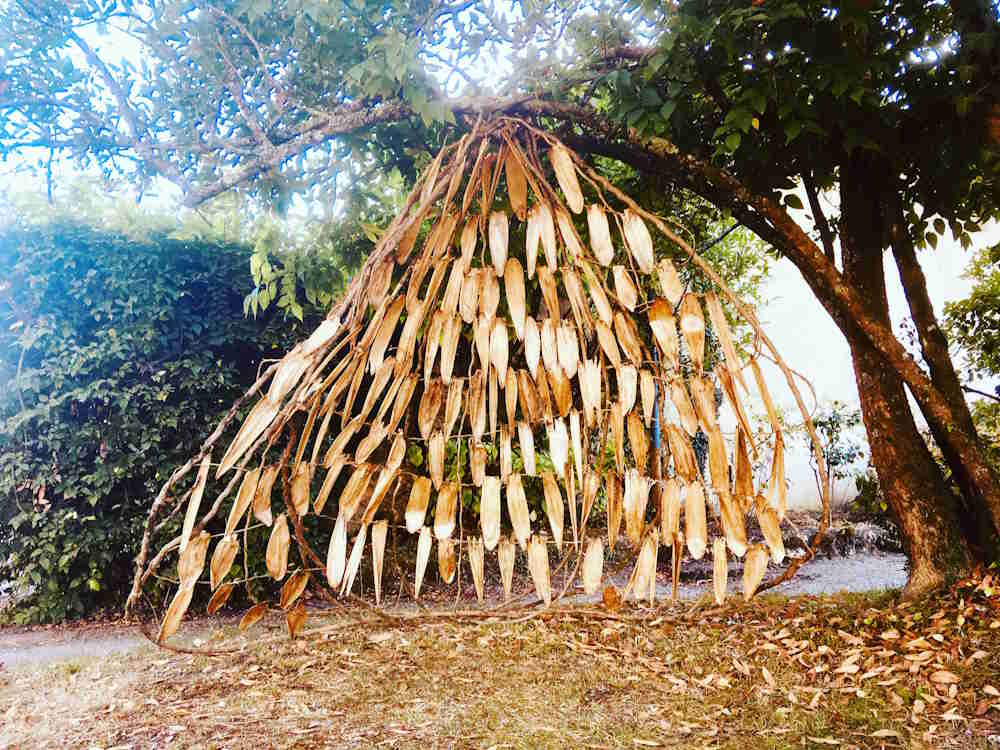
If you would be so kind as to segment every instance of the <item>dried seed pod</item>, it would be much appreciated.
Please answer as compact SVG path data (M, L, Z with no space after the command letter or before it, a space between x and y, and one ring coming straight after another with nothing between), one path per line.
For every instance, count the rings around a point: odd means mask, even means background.
M605 486L607 501L607 525L609 548L613 550L619 536L623 512L623 490L617 473L609 468L605 473Z
M467 549L471 571L478 601L482 603L484 599L484 548L482 539L478 537L472 537L469 540Z
M634 323L631 319L626 317L620 311L615 314L615 330L619 343L626 354L636 366L641 366L642 362L642 348L638 333Z
M539 265L537 271L538 281L542 296L548 312L549 319L558 323L561 317L559 298L555 279L549 266L545 265Z
M521 222L525 220L527 211L527 183L525 171L518 157L513 149L507 149L504 161L508 194L513 212Z
M483 540L486 550L491 551L496 547L500 537L500 525L501 503L500 496L501 486L499 477L487 476L483 478L480 508L480 519L483 536Z
M445 482L438 495L435 511L434 530L435 539L441 540L449 538L454 533L459 489L458 482Z
M749 601L756 592L765 577L768 560L768 550L763 544L757 544L750 547L747 552L744 564L743 587L744 600Z
M602 266L608 267L613 260L615 253L610 233L609 223L604 209L598 204L589 204L587 211L588 229L590 237L590 242L594 255Z
M581 526L585 528L595 502L600 488L600 476L594 469L588 467L586 474L582 483L583 489L583 503L581 519Z
M633 594L636 601L646 597L651 606L655 601L656 566L658 547L658 532L654 529L644 536L632 578Z
M701 484L697 482L688 483L685 493L685 533L688 549L693 559L701 559L706 551L707 541L707 531L706 508L704 490Z
M759 495L754 504L759 526L775 563L780 565L785 557L785 549L780 528L780 523L776 511L768 505L766 500Z
M246 512L255 496L261 472L259 467L245 473L233 505L228 516L224 534L228 535L232 533L241 519L245 516Z
M508 367L506 378L503 386L505 399L505 410L508 422L508 428L513 431L514 422L516 418L516 409L518 397L518 377L513 367Z
M566 477L566 464L568 456L569 444L569 440L566 426L562 419L560 418L554 420L552 425L547 428L547 433L550 457L557 475L564 478Z
M499 541L498 552L498 559L504 593L504 602L509 601L512 587L514 566L516 551L516 547L513 541L505 537Z
M654 255L652 239L643 219L630 208L626 208L622 216L622 231L626 246L642 273L649 274L654 271Z
M504 271L504 282L508 308L511 315L511 319L518 340L523 340L526 314L525 299L525 286L523 270L519 261L515 258L509 258L506 263Z
M506 482L512 471L513 459L511 436L506 427L500 427L499 444L500 470L501 479Z
M369 364L368 368L371 373L376 372L383 363L386 350L395 331L406 300L402 295L395 298L386 310L372 344L368 357Z
M767 492L768 502L775 508L779 521L783 520L786 512L787 496L787 490L785 476L784 453L784 444L782 436L779 432L776 437L772 461L772 467Z
M235 584L228 583L221 586L214 592L207 605L206 612L208 615L212 615L219 611L227 602L235 588Z
M423 440L428 439L434 427L443 399L443 387L440 380L432 380L427 382L419 405L417 419L419 432Z
M698 478L698 465L694 456L694 451L691 447L691 439L686 432L676 425L666 424L667 434L667 442L670 447L670 453L674 458L674 470L680 478L687 482L692 482Z
M487 417L486 388L482 371L471 376L469 402L470 418L473 440L478 443L485 432Z
M698 427L698 421L687 390L684 385L683 381L679 376L670 380L670 394L671 400L677 411L681 425L688 434L693 437L697 433Z
M305 589L308 583L310 575L308 571L300 570L288 578L288 579L282 587L280 594L280 603L279 605L282 610L288 610L296 601Z
M193 487L191 493L183 522L180 540L179 552L183 554L187 548L204 492L211 464L211 455L207 454L203 459Z
M721 538L715 538L713 542L713 587L716 604L721 605L724 603L727 585L728 569L725 541Z
M576 374L579 358L579 348L576 333L572 326L563 321L556 330L557 351L560 367L567 377L572 379Z
M714 383L706 376L701 377L693 376L688 381L694 407L703 430L709 432L717 427Z
M634 410L628 414L627 423L629 440L636 466L640 471L644 473L646 469L649 447L649 443L645 428L638 411Z
M614 278L616 295L620 303L631 312L634 312L638 301L638 291L630 275L623 265L615 265L612 270Z
M729 469L724 440L720 429L717 425L714 429L706 432L708 443L708 462L712 487L718 493L729 492Z
M602 350L607 358L611 366L616 370L620 369L621 363L621 355L617 340L611 328L602 321L598 321L596 324L597 337Z
M514 535L520 547L524 550L531 532L530 525L530 513L520 474L512 473L507 482L507 507Z
M683 299L680 306L680 329L685 341L689 354L697 372L701 373L703 369L704 359L705 329L704 319L700 304L696 294L686 294Z
M536 204L529 211L527 215L526 238L525 254L526 256L526 270L529 278L534 278L537 261L538 249L541 238L540 204Z
M245 632L253 625L262 619L268 610L268 604L264 601L253 606L245 613L241 619L238 627L241 632Z
M520 449L525 473L529 476L537 476L536 460L534 448L533 434L529 425L525 422L519 421L517 425L519 445Z
M380 605L381 595L381 588L384 559L384 553L388 530L388 521L383 519L375 523L372 528L372 565L374 582L376 605Z
M593 335L593 320L590 314L589 305L582 284L578 275L573 269L564 269L563 274L563 283L577 327L585 338L590 339Z
M176 592L163 618L157 638L157 643L162 643L168 638L176 633L193 597L193 587L185 587L181 586Z
M584 477L583 472L583 466L585 458L583 452L580 419L579 411L573 410L569 414L571 444L578 483L579 482L582 486Z
M622 405L622 409L624 413L628 413L632 411L636 401L638 385L638 371L635 366L626 364L621 366L617 371L617 375L619 392L619 399Z
M647 428L651 426L654 414L656 397L656 385L652 373L647 370L641 370L639 374L639 387L641 398L644 424Z
M641 540L644 529L645 510L648 499L648 483L645 477L641 476L637 469L632 468L625 472L624 492L622 499L622 507L625 523L627 537L633 545L638 546Z
M480 445L474 445L470 447L470 471L474 487L482 487L485 476L485 471L487 456L485 447Z
M528 545L527 552L529 568L537 594L547 607L551 603L551 591L548 552L546 542L535 534Z
M424 526L420 531L417 548L415 568L414 599L419 599L419 595L430 554L432 543L432 537L430 527Z
M461 257L464 269L469 269L476 248L478 237L478 217L473 217L468 220L464 226L460 237Z
M675 477L666 479L660 495L661 501L661 536L666 546L671 546L678 537L680 531L681 499L681 486Z
M488 233L490 254L497 277L503 274L508 255L509 227L508 218L505 212L500 211L491 213L489 220Z
M445 440L447 441L450 437L461 412L464 381L456 378L451 381L447 396L443 424Z
M561 368L558 368L553 371L549 371L547 379L555 402L557 411L561 417L567 416L572 406L572 389L568 378Z
M266 566L268 572L274 580L282 580L286 574L288 553L290 538L287 516L283 513L275 520L266 550Z
M278 469L277 465L269 465L262 470L255 492L253 502L253 513L255 518L266 526L271 526L273 520L271 510L271 493Z
M428 468L435 488L439 490L442 486L444 475L445 445L443 433L440 431L435 431L428 442L427 451Z
M684 294L685 288L674 265L668 258L664 258L657 264L657 272L660 285L663 296L667 298L672 306L676 306L680 301Z
M541 471L546 513L557 549L561 549L562 545L564 522L564 509L562 499L555 476L552 471Z
M362 525L353 543L350 556L347 561L339 594L341 598L349 593L353 587L362 560L364 548L367 537L367 525Z
M549 155L558 183L566 198L567 204L574 213L581 213L585 205L573 162L572 157L568 151L562 144L556 143L552 148Z
M336 591L341 584L346 567L347 545L346 519L341 515L336 520L328 547L326 565L326 575L329 586Z
M374 472L374 464L362 464L356 466L339 499L339 515L343 516L346 524L353 518L365 497Z
M429 477L420 476L415 478L411 490L407 507L405 513L405 520L407 531L412 534L420 530L423 526L431 490L431 481Z
M300 463L296 468L293 474L290 491L292 504L296 514L300 517L304 516L308 512L310 496L309 496L312 477L312 466L306 463Z
M666 300L659 298L652 303L648 314L651 330L664 356L665 364L670 368L675 370L679 369L679 344L675 319L670 305Z
M610 300L605 292L601 281L591 268L590 263L581 263L586 280L589 293L595 309L597 312L599 320L606 325L613 325L613 311Z
M495 317L498 309L501 296L499 282L496 273L492 267L485 267L480 271L481 284L479 300L479 304L480 314L486 317L491 323Z
M541 331L541 350L542 360L546 369L549 373L562 370L559 364L556 331L556 326L552 318L548 318L543 321Z
M509 346L508 333L505 321L499 318L494 321L490 337L490 361L496 372L497 377L502 380L506 377L506 373L508 364L508 352Z
M211 590L215 590L228 574L234 561L239 548L239 543L235 534L227 534L221 538L217 544L210 563L210 576Z
M624 452L624 417L620 402L615 402L611 403L609 416L612 432L616 465L620 474L625 471Z
M465 323L470 324L475 322L478 308L481 282L481 272L479 268L468 271L462 283L458 308L460 316Z
M538 205L538 217L540 237L547 264L549 268L556 268L558 263L556 237L554 220L551 208L548 203L544 201L540 201Z
M441 359L441 382L446 386L451 383L458 344L462 329L462 320L459 315L455 314L445 320L442 332Z
M458 309L459 299L465 275L465 271L461 260L455 260L451 265L450 275L443 295L441 299L441 306L440 311L449 316L456 314Z
M525 356L528 368L533 379L537 377L537 370L541 355L541 343L540 332L536 322L533 317L528 316L525 321L524 334L524 342Z
M522 415L530 424L536 423L539 419L540 413L539 394L531 377L526 369L518 371L518 396L520 403Z
M595 426L598 420L601 404L601 374L599 365L595 360L585 359L579 374L579 380L585 420L586 424L591 427Z
M745 553L747 548L747 537L743 510L728 491L719 493L720 513L720 518L727 545L732 552L738 557L742 557Z
M208 548L211 538L207 531L202 531L192 539L184 551L179 553L177 568L179 582L182 587L193 586L197 581L203 571Z
M741 373L741 367L738 355L737 355L730 328L720 301L715 293L708 293L704 298L711 322L723 352L727 366L731 374L746 391L747 387Z

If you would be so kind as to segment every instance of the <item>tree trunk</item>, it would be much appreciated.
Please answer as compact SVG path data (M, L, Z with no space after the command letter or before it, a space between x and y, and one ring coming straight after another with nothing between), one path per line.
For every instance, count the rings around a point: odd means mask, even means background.
M916 427L902 380L856 326L841 327L850 346L858 387L862 413L868 436L872 459L884 494L900 523L904 547L910 561L910 572L904 595L915 596L944 584L947 578L967 571L972 560L959 526L955 498ZM841 173L841 240L845 280L867 301L867 313L886 325L890 322L883 266L883 218L877 189L872 188L874 169L870 164L852 164Z
M956 371L951 358L946 337L938 324L927 290L925 277L918 261L914 246L906 228L901 205L897 199L892 202L890 240L896 265L898 269L913 322L917 331L922 354L930 372L932 381L953 409L957 428L979 438ZM933 413L924 413L931 433L962 495L962 512L960 518L967 539L980 559L986 557L993 543L993 525L987 510L990 503L986 494L996 491L996 476L986 477L988 486L981 485L947 440L948 427L940 422Z

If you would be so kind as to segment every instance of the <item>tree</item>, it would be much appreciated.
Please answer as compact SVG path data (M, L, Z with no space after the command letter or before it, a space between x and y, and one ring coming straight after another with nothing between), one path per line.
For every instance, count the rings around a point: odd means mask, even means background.
M915 252L948 230L963 243L999 209L997 175L1000 51L997 14L984 0L853 2L833 7L811 0L618 4L568 3L498 7L481 3L335 3L306 0L140 4L23 0L9 4L1 20L9 52L0 145L4 153L39 151L44 166L58 155L114 169L130 161L138 177L160 174L181 186L189 203L197 205L232 188L280 198L296 188L329 193L348 170L380 170L395 164L407 176L423 150L433 149L481 116L501 111L544 121L579 151L628 163L661 192L683 186L730 214L793 262L850 342L865 420L881 484L899 518L912 563L909 593L928 589L993 552L1000 521L1000 487L976 430L926 290ZM889 326L881 258L888 249L897 263L919 337L925 368L910 357ZM138 40L147 52L143 68L103 55L93 28L102 25ZM909 390L927 421L961 492L954 496L917 430L905 396ZM484 96L481 80L493 77L489 56L506 56L517 75L498 95ZM781 194L802 183L818 233L813 239L792 218L799 201ZM840 215L824 216L818 195L825 190L840 192ZM448 97L461 79L466 97Z

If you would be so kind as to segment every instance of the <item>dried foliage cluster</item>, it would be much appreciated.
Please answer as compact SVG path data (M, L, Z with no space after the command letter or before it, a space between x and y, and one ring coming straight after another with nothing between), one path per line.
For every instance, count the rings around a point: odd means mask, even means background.
M712 545L718 601L725 596L728 554L746 556L744 594L749 599L761 584L769 557L780 564L785 555L779 525L785 513L784 445L780 423L755 355L746 364L737 352L720 297L687 290L670 258L656 258L649 224L683 250L754 330L756 351L778 363L806 415L792 376L752 315L683 240L606 181L551 135L519 120L504 118L477 127L437 155L345 296L319 328L266 373L247 397L267 388L216 465L211 460L214 434L197 457L169 481L157 499L150 520L170 502L188 504L182 533L147 563L148 530L138 565L135 592L171 551L178 551L178 589L161 625L160 640L176 632L208 559L212 612L226 601L236 582L224 583L240 549L239 525L254 519L272 528L266 556L269 575L284 583L280 597L294 635L305 615L300 599L312 570L324 570L329 589L343 596L352 590L370 536L376 603L381 599L381 571L389 527L386 498L405 500L405 529L418 537L414 592L418 596L434 545L441 579L451 583L465 554L481 601L486 553L496 552L508 597L519 547L527 562L538 596L547 604L565 593L578 570L586 593L597 592L604 576L604 540L588 533L595 507L606 509L607 545L615 546L621 530L638 553L629 588L637 598L654 597L656 560L661 544L700 559ZM303 516L322 513L332 499L338 506L325 557L308 546L302 530ZM770 420L772 439L755 443L744 403L751 378ZM552 593L549 547L577 561L561 592ZM730 447L720 428L715 393L718 384L739 424ZM235 489L225 529L208 557L212 537L204 527ZM227 487L206 511L201 504L211 469L220 478L234 472ZM169 501L170 487L199 461L201 467L189 495ZM470 492L478 501L478 533L466 539L461 515ZM751 460L772 449L770 480L755 488ZM708 539L706 506L716 497L724 537ZM707 472L701 471L690 442L700 429L708 438ZM748 546L744 520L754 513L767 543ZM706 367L706 331L716 336L721 353L714 367ZM302 568L288 575L293 536L300 549ZM532 523L529 494L540 499L545 518ZM271 511L274 485L284 487L281 512ZM246 625L267 611L262 603L245 617Z

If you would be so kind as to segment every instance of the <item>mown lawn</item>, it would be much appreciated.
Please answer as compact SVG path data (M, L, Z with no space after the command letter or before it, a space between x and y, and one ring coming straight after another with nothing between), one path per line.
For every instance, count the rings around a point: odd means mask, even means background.
M1000 748L1000 595L989 580L959 586L952 594L913 604L900 603L891 595L780 598L716 607L702 604L641 608L557 608L541 614L520 612L489 621L379 619L363 608L350 614L311 613L303 636L289 641L283 617L275 612L243 637L230 625L211 636L206 649L247 645L242 652L208 657L149 650L134 655L0 673L0 747L188 748L383 747L400 748L657 748Z

